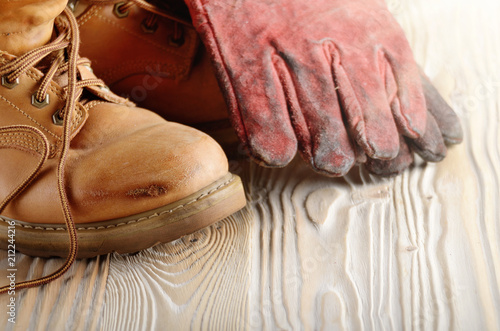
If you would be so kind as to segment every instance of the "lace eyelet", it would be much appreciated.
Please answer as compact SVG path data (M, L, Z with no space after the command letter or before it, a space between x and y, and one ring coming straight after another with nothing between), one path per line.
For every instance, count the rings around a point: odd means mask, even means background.
M69 8L73 13L78 5L79 1L79 0L69 0L69 1L67 5L68 9Z
M1 79L1 85L9 89L12 89L19 84L19 78L17 78L13 81L15 82L9 82L7 78L8 77L2 76Z
M61 109L58 109L52 116L53 123L56 125L61 126L64 124L64 118L61 117Z
M156 32L158 28L158 24L153 24L155 25L149 26L146 22L146 20L143 20L141 24L142 31L147 34L152 34Z
M121 11L121 7L127 3L125 2L119 2L115 4L114 7L113 11L115 15L119 18L124 18L128 16L129 15L129 11L127 10L125 11Z
M183 37L176 39L173 37L175 36L171 36L168 41L168 43L170 46L177 47L181 47L184 43L185 41Z
M45 99L41 101L36 98L37 92L36 92L32 94L32 97L31 104L35 107L40 109L45 107L45 106L49 105L50 101L49 95L48 92L45 96Z
M109 87L105 85L103 86L99 85L99 89L102 91L107 93L110 92L110 88Z

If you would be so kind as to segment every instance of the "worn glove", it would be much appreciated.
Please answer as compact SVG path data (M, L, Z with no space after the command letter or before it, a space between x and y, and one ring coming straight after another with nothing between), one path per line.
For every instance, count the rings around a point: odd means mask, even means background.
M423 135L426 125L426 108L417 66L403 32L388 10L383 0L186 0L195 26L213 59L217 75L229 107L231 119L239 137L253 158L266 166L284 166L294 157L298 146L302 155L315 170L329 175L338 176L347 173L356 161L356 143L372 159L392 159L398 155L401 135L415 140Z
M391 160L377 160L368 158L365 165L367 170L372 173L382 176L388 176L395 175L400 173L412 164L414 160L412 151L416 152L425 160L431 162L440 162L446 155L447 151L446 144L456 144L461 142L463 138L463 134L459 119L456 115L422 71L421 72L421 80L428 110L426 130L424 135L417 139L413 139L400 137L400 150L398 156Z

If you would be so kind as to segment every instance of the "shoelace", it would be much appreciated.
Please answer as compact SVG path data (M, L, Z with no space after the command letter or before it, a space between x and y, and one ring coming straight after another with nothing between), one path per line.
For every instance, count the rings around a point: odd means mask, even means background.
M124 14L133 6L137 6L147 11L151 14L143 22L145 29L153 31L156 27L158 16L166 18L175 22L174 29L174 34L171 41L174 44L182 42L183 34L182 25L192 27L192 23L191 22L175 16L161 9L157 6L143 0L131 0L127 1L111 0L87 0L87 3L91 4L104 5L115 4L117 10Z
M63 13L66 19L58 37L51 43L33 50L0 67L0 76L6 77L8 82L14 82L24 73L50 54L56 55L49 69L45 74L36 95L38 101L45 99L50 83L56 74L68 73L68 84L65 90L67 95L65 106L59 114L63 122L62 145L57 170L57 183L59 196L65 222L70 239L68 256L65 262L58 270L47 276L37 279L16 283L16 289L20 289L44 285L62 276L69 269L76 259L78 247L77 238L77 233L70 209L65 186L65 166L70 144L71 124L75 107L84 87L91 86L104 86L104 82L98 79L79 80L77 76L77 65L88 64L89 60L78 57L80 40L77 22L70 10L66 8ZM50 145L46 137L38 128L22 125L0 127L0 134L5 133L22 131L26 133L30 133L40 138L42 150L40 154L42 157L32 173L13 191L0 204L0 214L6 205L22 193L37 176L44 165L49 156ZM9 286L0 287L0 294L9 291ZM66 60L65 49L68 55Z

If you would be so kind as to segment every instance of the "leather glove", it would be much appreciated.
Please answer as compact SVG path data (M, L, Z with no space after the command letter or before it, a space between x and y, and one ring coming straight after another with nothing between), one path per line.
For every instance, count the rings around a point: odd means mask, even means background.
M428 110L426 130L424 135L417 139L413 139L400 137L400 150L398 156L391 160L377 160L368 158L365 165L367 170L374 174L382 176L389 176L396 175L400 173L412 164L414 160L412 151L416 152L425 160L429 162L440 162L446 155L447 151L446 144L456 144L461 142L463 138L463 133L459 119L456 115L422 71L421 72L421 80Z
M294 156L298 147L303 157L317 171L328 175L339 176L347 173L356 161L357 145L372 159L389 160L397 157L404 136L415 140L423 136L427 122L425 102L417 66L403 32L388 10L383 0L186 0L194 25L211 55L219 82L225 95L233 125L239 137L253 158L265 166L285 166Z

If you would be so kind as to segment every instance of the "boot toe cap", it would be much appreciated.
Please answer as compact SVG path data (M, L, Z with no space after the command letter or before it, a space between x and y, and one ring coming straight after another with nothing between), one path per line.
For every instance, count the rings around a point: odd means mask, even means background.
M72 193L71 198L79 221L88 222L127 216L154 209L176 201L197 192L227 174L228 170L227 158L218 144L210 137L194 129L176 123L165 122L138 130L126 137L116 141L87 155L75 158L70 185Z

